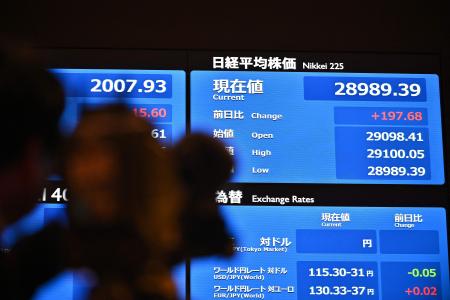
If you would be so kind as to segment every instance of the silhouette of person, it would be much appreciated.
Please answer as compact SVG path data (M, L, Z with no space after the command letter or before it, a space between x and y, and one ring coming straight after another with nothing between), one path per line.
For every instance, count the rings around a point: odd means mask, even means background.
M172 160L151 135L151 126L144 120L136 117L125 107L117 104L85 113L67 145L64 174L74 199L69 204L69 220L73 234L73 247L77 249L79 265L87 267L93 271L98 281L91 295L91 299L114 299L112 293L127 299L126 292L128 288L134 299L139 293L139 282L144 274L153 287L151 297L155 298L157 294L167 295L174 292L165 260L168 253L172 253L179 245L179 209L182 196L178 179L175 174Z
M2 141L0 149L0 232L26 214L35 206L44 181L49 173L53 156L59 144L58 122L64 107L64 95L57 81L52 77L50 73L35 63L30 52L20 49L9 49L5 47L0 47L0 99L1 103L0 118L0 136ZM0 256L0 299L25 299L29 297L37 286L54 274L55 270L48 266L40 263L40 259L45 258L51 250L50 246L46 248L42 245L52 236L51 234L34 247L23 246L19 243L14 249L2 249ZM28 239L33 243L40 239L39 234Z
M233 243L229 237L225 224L214 201L216 192L230 177L233 166L232 158L226 150L224 145L211 137L200 134L192 134L180 141L172 150L177 173L181 180L185 194L181 216L181 230L182 240L181 245L173 255L173 262L185 259L213 255L231 255Z
M65 177L72 191L73 199L69 206L70 223L75 237L72 249L77 249L79 264L89 268L96 274L98 282L91 294L91 299L176 299L175 289L170 276L170 267L186 258L216 254L231 254L231 245L224 223L214 202L214 194L217 188L228 179L233 164L223 145L206 136L194 135L186 138L172 149L164 150L150 134L152 127L145 121L136 117L123 106L117 105L85 113L68 145L65 166Z

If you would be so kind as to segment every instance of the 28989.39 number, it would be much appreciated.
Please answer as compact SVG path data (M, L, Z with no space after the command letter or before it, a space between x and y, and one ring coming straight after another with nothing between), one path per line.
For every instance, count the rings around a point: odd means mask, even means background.
M426 175L426 168L424 167L418 167L388 166L369 166L368 169L368 175L371 176L396 176L401 177L405 176L416 177L421 177Z

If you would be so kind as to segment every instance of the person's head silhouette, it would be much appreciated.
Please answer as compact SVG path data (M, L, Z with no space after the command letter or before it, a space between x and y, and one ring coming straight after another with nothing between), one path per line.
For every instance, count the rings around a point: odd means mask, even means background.
M0 230L17 220L32 208L37 202L39 191L49 171L49 160L53 155L56 147L59 143L59 137L58 122L64 107L64 96L61 88L55 78L47 71L34 62L29 52L18 49L8 49L0 46L0 136L2 140L0 150Z

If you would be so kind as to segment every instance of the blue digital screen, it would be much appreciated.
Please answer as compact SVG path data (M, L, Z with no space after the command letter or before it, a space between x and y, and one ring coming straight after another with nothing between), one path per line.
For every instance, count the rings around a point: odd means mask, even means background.
M66 134L70 134L76 126L84 108L96 108L108 104L123 102L138 116L148 120L154 128L150 134L164 146L171 146L184 136L186 131L186 80L184 71L150 70L134 70L92 69L55 69L51 70L61 83L66 94L66 108L61 121L61 128ZM60 285L67 281L67 277L77 277L75 273L69 272L61 275L61 280L56 280L41 290L40 294L44 297L55 290L65 291ZM183 300L185 296L185 288L184 265L178 267L174 273L174 280L178 288L178 293ZM83 284L80 279L73 291L84 291ZM84 294L79 292L80 297L67 296L67 299L84 299Z
M59 79L66 93L66 108L61 121L61 129L66 136L73 132L84 110L119 102L124 103L138 116L154 124L151 133L164 147L173 145L186 134L186 117L189 110L191 132L204 132L224 142L236 162L232 183L299 183L440 185L445 183L439 84L439 76L431 74L223 71L191 71L190 76L190 108L186 96L186 76L185 71L93 69L51 69L52 73ZM173 276L180 299L190 298L185 289L187 282L191 285L190 299L196 300L225 298L289 299L375 299L380 300L427 299L450 300L446 222L444 208L419 208L252 206L231 206L219 207L235 240L235 254L231 259L213 258L193 260L189 273L183 263L174 269ZM51 221L67 224L64 204L39 204L33 212L6 230L0 237L2 247L12 247L18 239L41 229ZM77 270L67 270L39 289L33 299L86 299L92 284L87 275Z
M191 128L193 132L204 132L226 143L229 151L236 159L235 173L231 181L241 183L324 183L347 184L434 184L439 185L445 183L439 86L439 76L432 74L307 73L293 72L218 71L192 71L191 76Z
M61 122L61 129L64 134L70 134L75 128L82 114L83 108L92 109L119 102L124 103L138 116L148 120L154 126L150 134L164 146L171 146L186 134L186 98L185 71L86 69L52 69L51 71L63 86L66 97L66 107ZM1 236L1 247L10 248L21 238L39 231L51 221L57 221L61 223L67 223L64 204L39 204L30 214L5 230ZM38 300L50 299L71 300L86 300L93 282L82 272L78 270L67 270L39 288L33 299ZM180 299L185 299L185 265L183 264L176 268L173 275Z
M244 299L248 298L298 300L321 299L367 299L378 300L431 299L441 300L450 299L446 218L445 208L318 207L297 207L233 206L220 206L235 241L235 254L231 259L217 258L192 260L191 271L191 300L229 298Z

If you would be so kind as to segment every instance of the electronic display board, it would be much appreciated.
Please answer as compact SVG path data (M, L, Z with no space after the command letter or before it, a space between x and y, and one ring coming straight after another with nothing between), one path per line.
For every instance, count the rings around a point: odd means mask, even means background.
M73 131L83 110L119 101L127 104L136 115L145 118L155 125L150 134L168 148L188 132L203 132L222 141L236 162L231 181L217 191L215 200L228 225L235 244L235 255L227 261L221 258L195 259L173 271L181 299L199 300L227 298L288 299L449 299L448 229L448 194L445 173L444 127L440 116L446 112L441 100L440 63L434 55L265 52L250 52L75 50L48 50L49 67L60 80L67 94L67 107L60 124L65 135ZM51 219L65 223L62 203L69 201L68 191L54 177L44 190L37 210L3 234L2 245L12 245L18 236L35 231ZM84 299L90 284L83 275L69 270L39 290L34 299Z
M141 70L119 69L70 69L54 68L50 70L56 77L63 87L66 97L65 110L61 119L60 127L63 134L68 135L72 133L81 117L84 110L97 108L105 105L119 102L126 104L138 116L146 119L152 124L153 128L149 134L160 142L163 147L169 147L185 135L186 129L186 79L184 70ZM70 197L67 189L59 184L61 179L57 176L52 176L43 191L36 208L31 213L9 228L2 234L1 241L2 248L10 248L20 238L37 232L50 222L57 221L66 224L65 205ZM50 299L72 300L79 299L86 299L92 284L82 272L67 270L40 288L34 296L33 300ZM175 269L173 274L181 298L185 299L185 267L181 265Z
M185 72L178 70L141 70L87 69L51 69L53 73L63 86L66 96L66 107L61 122L61 129L66 134L70 134L76 126L83 109L90 109L120 101L125 103L136 115L148 120L155 128L148 134L156 139L164 146L171 146L185 135L186 110L185 87ZM83 284L83 277L69 272L61 275L60 279L51 283L36 294L38 300L41 294L43 299L55 293L73 290L73 300L82 298L81 290L88 284ZM184 284L184 267L179 267L174 274L179 287L179 292L183 298ZM61 286L66 284L66 289ZM71 284L71 288L67 288Z
M51 69L53 73L63 86L66 96L66 107L61 122L61 128L65 134L70 134L75 127L82 114L83 109L90 109L120 101L124 102L136 115L148 120L154 127L149 134L160 142L164 146L171 146L185 135L186 102L185 95L185 72L180 70L140 70L94 69ZM73 291L78 294L83 286L82 276L77 276L77 273L73 273L73 280L67 280L68 275L70 279L71 273L62 274L67 279L51 283L46 289L41 291L44 298L56 291ZM175 275L181 287L179 291L183 293L184 287L183 268L179 268ZM69 284L73 282L72 289L61 289L61 283ZM73 299L78 299L82 296L74 294Z
M447 205L439 67L438 60L418 56L398 55L219 52L204 52L193 56L190 67L190 127L192 132L203 132L224 142L237 163L231 181L216 193L216 198L234 240L235 256L229 259L215 257L191 260L190 277L190 299L374 299L378 300L419 299L446 299L450 298L448 258Z

